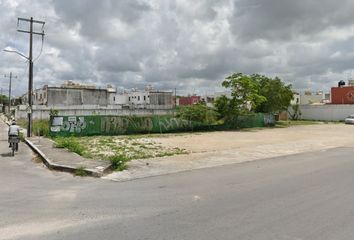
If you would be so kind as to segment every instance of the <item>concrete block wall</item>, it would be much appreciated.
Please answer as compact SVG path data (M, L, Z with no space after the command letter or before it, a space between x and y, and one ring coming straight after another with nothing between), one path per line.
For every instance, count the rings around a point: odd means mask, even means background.
M301 119L306 120L313 120L334 121L340 121L344 120L347 116L352 115L354 114L354 104L327 104L323 105L302 105L300 106L301 114Z
M126 116L135 115L140 116L159 115L163 115L172 114L175 112L171 109L124 109L119 105L109 105L106 107L95 105L79 105L77 106L56 107L53 109L58 110L58 115L69 116L80 116L99 115L103 115L108 116L106 115L117 116ZM49 119L50 115L51 107L40 105L34 105L32 113L33 119ZM26 106L21 105L16 108L15 113L15 118L18 119L27 118L27 113Z

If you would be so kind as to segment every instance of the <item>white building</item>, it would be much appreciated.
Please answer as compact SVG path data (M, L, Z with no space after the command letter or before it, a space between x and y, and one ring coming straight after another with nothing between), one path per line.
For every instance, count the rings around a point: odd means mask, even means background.
M201 101L205 102L207 107L211 107L215 106L213 104L216 99L222 96L226 96L227 98L231 98L232 96L231 97L231 92L227 91L224 91L220 92L215 92L215 93L202 96L201 97Z
M123 91L125 92L117 93L113 98L114 104L125 106L133 109L137 108L144 109L172 109L174 104L173 101L173 95L172 91L157 91L149 87L142 91L133 88L130 92Z
M300 100L299 104L302 105L314 104L325 103L323 102L327 99L326 98L325 94L321 91L314 93L308 91L300 95Z

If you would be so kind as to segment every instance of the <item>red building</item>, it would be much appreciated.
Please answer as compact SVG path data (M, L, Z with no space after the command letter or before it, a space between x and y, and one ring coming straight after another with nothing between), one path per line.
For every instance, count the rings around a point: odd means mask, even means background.
M342 87L332 87L331 90L331 103L334 104L354 104L354 86L344 86Z
M191 105L196 104L200 102L201 98L202 97L194 95L192 96L184 97L180 97L179 100L179 105Z

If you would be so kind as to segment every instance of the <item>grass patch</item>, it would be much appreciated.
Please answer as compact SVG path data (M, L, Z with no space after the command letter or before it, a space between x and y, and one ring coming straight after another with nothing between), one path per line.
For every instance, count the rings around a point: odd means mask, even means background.
M42 136L49 137L49 120L33 120L32 133L36 136ZM20 119L16 121L17 125L18 125L23 128L27 129L28 121L27 119Z
M189 154L185 149L164 147L145 135L140 135L138 136L119 136L115 137L109 136L81 137L58 137L54 138L55 143L55 147L61 148L65 148L82 156L89 158L105 160L110 162L114 170L122 171L127 168L129 161L133 159L141 159L176 155L181 154Z
M92 158L105 160L110 161L114 169L118 170L122 170L126 169L128 162L133 159L141 159L159 157L169 156L181 154L188 154L188 151L178 148L169 148L161 146L158 142L156 142L151 138L145 135L137 135L133 136L132 135L128 136L118 136L114 137L110 136L105 136L85 137L77 138L76 140L86 147L83 154L90 155ZM70 145L72 142L70 139Z
M86 147L79 142L76 137L66 137L68 138L62 137L58 137L54 139L55 143L54 146L57 148L65 148L72 152L74 152L82 156L84 156L85 155Z
M87 172L85 171L85 167L83 166L81 166L77 168L74 173L76 177L77 176L81 176L82 177L87 176Z

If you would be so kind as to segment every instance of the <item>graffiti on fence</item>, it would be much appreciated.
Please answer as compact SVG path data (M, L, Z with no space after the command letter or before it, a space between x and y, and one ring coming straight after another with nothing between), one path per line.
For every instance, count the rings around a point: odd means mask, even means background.
M190 121L182 119L174 118L164 118L160 119L159 117L158 122L161 131L171 131L179 129L188 129L193 128L193 123Z
M102 117L101 120L101 132L113 134L114 133L122 134L132 132L151 132L153 128L153 122L151 118L149 117L125 117L115 116L111 116L109 117Z
M179 129L190 129L193 127L190 121L175 118L167 117L161 117L157 116L151 117L131 117L112 116L108 117L101 117L101 132L106 133L112 134L116 133L120 134L129 133L135 133L164 132L173 131Z
M66 131L72 133L79 133L86 129L87 125L87 124L84 117L77 117L79 118L73 117L68 117L66 121L63 121L63 125L61 127L61 131Z
M204 129L216 126L204 125L201 123L185 120L171 116L144 116L140 117L136 116L56 116L51 118L50 132L52 136L65 136L76 135L80 136L101 135L137 134L138 133L161 133L179 131L191 131ZM274 118L271 116L266 116L263 114L257 114L253 116L247 116L240 118L237 127L257 127L264 126L264 123L269 124L274 123ZM232 129L236 126L228 124L230 125L217 125L221 129Z

